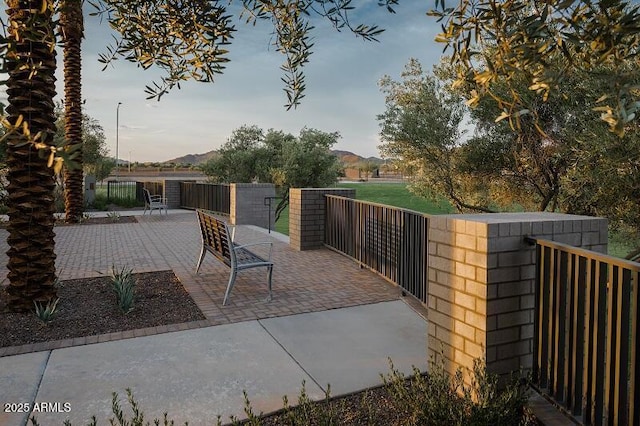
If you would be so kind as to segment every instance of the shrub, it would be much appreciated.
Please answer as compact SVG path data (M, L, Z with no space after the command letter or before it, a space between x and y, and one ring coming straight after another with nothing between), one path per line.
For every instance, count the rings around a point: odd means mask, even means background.
M458 369L452 378L444 369L444 359L440 364L431 359L429 374L422 374L414 367L414 375L408 379L390 363L391 373L383 379L397 409L407 413L408 417L404 424L409 425L441 424L446 425L536 425L535 421L529 420L525 414L527 381L521 380L520 375L513 375L504 390L500 390L498 383L498 376L487 372L484 360L475 359L469 387L464 384L462 371Z
M136 281L133 275L133 270L125 267L119 270L116 270L115 266L112 266L112 273L111 277L112 287L116 295L117 303L119 307L125 314L129 312L133 309L135 294L135 289Z
M107 217L113 222L119 222L121 218L121 216L117 211L114 211L107 213Z
M35 309L35 313L38 318L45 323L50 322L53 318L56 312L58 301L59 303L59 298L54 299L50 299L46 304L34 301Z

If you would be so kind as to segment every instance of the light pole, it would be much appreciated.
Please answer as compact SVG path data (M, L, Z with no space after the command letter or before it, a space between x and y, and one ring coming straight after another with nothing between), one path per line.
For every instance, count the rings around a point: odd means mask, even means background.
M119 138L119 108L122 103L123 102L118 102L117 106L116 119L116 154L115 152L116 160L116 173L115 171L116 180L118 180L119 162L118 158Z

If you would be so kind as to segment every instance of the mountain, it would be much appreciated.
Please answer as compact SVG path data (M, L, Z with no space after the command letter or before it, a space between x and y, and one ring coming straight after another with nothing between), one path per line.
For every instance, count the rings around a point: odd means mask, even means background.
M188 154L184 156L165 161L164 163L179 164L185 164L198 165L206 162L211 159L216 157L219 153L215 150L213 150L208 152L200 154Z
M358 163L367 162L372 162L378 164L385 162L381 159L376 157L370 157L366 158L349 151L339 150L332 150L332 153L337 156L341 163L348 165L354 165Z
M165 161L164 164L184 164L199 165L217 156L218 152L214 150L201 154L190 154ZM370 157L366 158L353 153L349 151L339 150L332 150L332 153L337 156L341 163L348 165L353 165L364 162L373 162L377 164L383 163L382 159L375 157Z

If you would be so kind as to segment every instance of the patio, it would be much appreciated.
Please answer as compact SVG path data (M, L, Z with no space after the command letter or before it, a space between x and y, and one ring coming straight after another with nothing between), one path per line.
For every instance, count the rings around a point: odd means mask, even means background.
M198 276L193 273L200 247L200 238L195 212L171 210L168 215L137 216L139 222L56 227L57 266L61 279L91 277L110 272L111 265L133 267L136 273L172 269L208 319L200 321L28 345L0 348L0 399L4 402L70 402L70 413L39 413L40 424L60 424L66 418L83 425L92 413L100 420L110 417L111 392L116 391L124 398L124 389L130 386L148 416L159 417L166 410L178 421L193 424L211 424L217 414L243 416L242 390L247 390L255 409L267 412L281 408L283 394L295 400L304 379L311 398L321 398L330 383L332 395L348 393L381 383L379 374L388 372L387 358L391 357L399 370L410 373L412 364L426 369L426 320L401 300L400 289L341 255L327 249L300 252L291 249L281 236L269 235L255 227L243 226L238 229L237 240L241 243L268 240L274 241L273 302L266 302L266 278L263 270L247 270L239 275L227 306L221 306L230 270L210 255L206 257ZM0 413L0 425L19 424L26 420L24 415ZM6 264L6 243L2 237L0 265Z

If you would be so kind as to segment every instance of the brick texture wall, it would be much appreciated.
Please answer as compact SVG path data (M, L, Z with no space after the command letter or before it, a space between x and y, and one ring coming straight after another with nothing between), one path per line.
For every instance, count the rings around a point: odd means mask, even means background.
M163 197L167 199L168 208L178 208L180 205L180 181L174 180L163 180Z
M435 216L430 219L428 314L428 346L431 357L444 355L445 367L452 373L459 367L472 368L474 358L485 357L490 370L499 374L506 374L521 367L530 368L532 363L535 290L535 248L524 241L525 236L538 237L606 253L608 236L606 219L549 213L515 213L509 214L456 215Z
M299 251L315 249L323 247L324 239L325 207L325 194L337 195L351 198L355 198L355 189L325 188L291 188L290 193L289 226L290 246Z
M275 185L268 183L232 183L230 190L230 219L232 224L237 225L255 225L260 227L273 229L274 225L275 209L278 200L271 202L271 211L269 205L265 200L265 197L275 197Z

